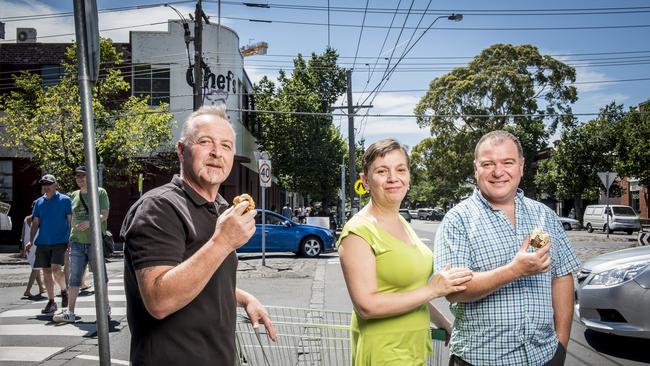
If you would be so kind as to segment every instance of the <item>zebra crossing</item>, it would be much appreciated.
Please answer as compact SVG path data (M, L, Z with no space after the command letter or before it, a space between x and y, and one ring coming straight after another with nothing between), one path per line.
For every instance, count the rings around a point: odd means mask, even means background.
M52 314L40 314L47 302L46 298L6 310L0 313L0 365L38 365L54 359L59 364L66 364L65 359L90 360L98 359L94 354L83 354L94 349L96 355L96 347L88 347L96 344L96 324L95 299L94 292L82 292L78 298L76 304L75 313L78 320L74 323L56 323L52 321ZM108 297L111 308L111 320L109 327L111 334L121 331L120 323L126 317L126 299L124 292L122 275L121 271L112 275L109 269ZM57 305L61 305L61 297L56 297Z

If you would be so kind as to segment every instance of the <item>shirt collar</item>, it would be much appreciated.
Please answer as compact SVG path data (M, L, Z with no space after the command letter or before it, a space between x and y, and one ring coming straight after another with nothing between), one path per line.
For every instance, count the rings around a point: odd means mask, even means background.
M196 206L206 206L209 202L203 197L194 190L191 186L187 184L181 179L179 175L175 174L173 177L171 183L182 189ZM229 205L227 201L218 193L214 202L213 202L219 214L223 213Z
M477 201L481 203L485 207L493 211L497 211L499 210L493 208L491 204L482 196L478 187L476 187L472 195L472 199ZM519 206L524 196L524 193L522 189L518 188L516 194L514 198L516 206Z
M45 201L49 201L53 199L58 197L60 192L56 191L55 192L50 199L47 198L47 194L43 194L43 197Z

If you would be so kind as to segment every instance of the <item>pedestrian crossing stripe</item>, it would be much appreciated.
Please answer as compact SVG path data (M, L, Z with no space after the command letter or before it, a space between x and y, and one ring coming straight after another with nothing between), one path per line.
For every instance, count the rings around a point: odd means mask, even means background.
M43 335L48 336L75 336L79 337L84 336L90 336L96 333L96 323L77 323L73 326L64 326L42 323L36 323L34 324L22 324L0 325L0 336L39 336Z
M93 355L79 355L74 358L76 358L85 360L98 361L101 359L97 356ZM127 361L116 359L111 358L110 361L111 364L126 365L130 365L129 361Z
M35 347L13 346L0 346L0 361L35 362L41 362L55 353L62 351L64 347Z
M109 302L126 302L126 295L122 294L109 294L108 296ZM95 297L93 296L81 296L77 298L76 303L93 302L95 301ZM48 300L46 296L44 299L32 302L35 304L43 304L47 303ZM57 304L60 304L60 302L57 298Z
M41 315L41 308L32 308L30 309L20 309L8 310L0 313L0 318L19 317L36 317ZM83 308L75 308L75 315L80 316L96 316L94 307L87 307ZM126 307L111 307L111 316L122 316L126 315Z

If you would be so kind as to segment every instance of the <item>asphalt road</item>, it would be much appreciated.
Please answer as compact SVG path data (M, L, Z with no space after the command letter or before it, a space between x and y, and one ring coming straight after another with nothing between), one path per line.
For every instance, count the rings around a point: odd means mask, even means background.
M45 303L19 299L25 288L13 286L0 288L0 365L98 365L96 339L94 335L94 312L87 310L80 323L56 326L37 312ZM261 266L261 256L256 254L241 255L238 273L238 286L256 295L264 304L283 307L322 309L333 312L338 311L349 312L352 306L347 292L336 253L330 253L315 259L299 258L289 253L267 254L266 266ZM571 366L596 365L646 365L650 363L650 341L623 337L604 335L586 330L579 322L574 320L566 365ZM110 335L111 355L114 364L128 364L128 349L130 336L123 310L124 304L121 286L121 260L109 264L109 296L114 312ZM580 231L567 233L582 261L602 253L635 245L636 236L617 234L611 235L609 240L601 233L589 233ZM413 220L412 226L425 243L431 246L438 223ZM0 278L27 278L28 266L6 266L0 266ZM437 299L436 306L449 316L448 305L444 299ZM35 359L7 361L9 347L16 347L12 357ZM79 306L90 309L94 306L89 295L88 301Z

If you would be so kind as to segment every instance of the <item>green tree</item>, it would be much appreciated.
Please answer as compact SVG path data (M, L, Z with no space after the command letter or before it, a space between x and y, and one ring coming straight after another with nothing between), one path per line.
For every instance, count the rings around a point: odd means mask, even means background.
M312 54L308 61L299 54L294 60L294 69L291 75L281 71L276 84L265 77L254 87L256 98L256 110L276 111L281 113L256 113L256 117L261 124L261 134L257 136L260 146L270 153L276 175L284 189L303 193L313 199L322 201L327 205L334 201L340 185L340 166L347 151L345 143L337 130L333 125L331 115L321 115L297 114L291 112L329 113L329 108L346 89L346 79L345 70L335 66L338 57L334 49L327 49L322 55Z
M72 173L73 169L84 162L82 126L77 71L76 46L72 45L66 51L66 58L60 62L64 72L58 83L51 86L43 86L40 75L24 72L14 76L16 90L0 98L0 110L6 111L0 122L4 128L0 138L0 145L31 156L33 160L42 170L55 174L61 181L62 189L74 188ZM120 67L122 55L114 48L111 40L102 38L100 46L102 68L99 79L94 87L92 104L94 113L97 157L102 159L106 168L104 176L114 178L132 176L141 169L140 157L171 149L171 115L166 104L153 108L149 107L147 99L128 95L130 84L124 80Z
M576 88L567 84L575 81L575 69L547 55L542 55L536 47L529 45L496 44L484 50L466 66L456 68L451 72L431 81L428 92L421 99L415 109L418 124L422 127L429 126L434 138L464 144L451 149L459 155L453 160L443 160L448 170L470 172L473 159L473 147L482 134L498 129L505 129L515 134L521 141L526 161L525 175L521 185L528 194L532 194L534 187L533 180L534 172L532 165L536 152L546 147L548 139L559 125L570 126L575 124L570 104L577 100ZM473 180L472 174L458 176L448 183L458 188ZM445 152L433 159L447 159Z
M472 175L472 164L464 166L448 163L461 158L466 154L466 143L460 140L464 139L465 135L437 135L439 136L425 138L411 150L411 187L408 194L408 201L422 205L446 207L450 204L459 200L470 192L468 176ZM460 186L457 182L463 182Z
M642 113L633 110L621 118L615 129L614 134L617 138L617 142L614 150L616 153L617 163L615 168L619 175L637 178L641 185L650 186L650 115Z
M582 217L583 201L595 200L599 196L602 185L597 175L598 172L612 170L616 162L616 157L614 149L620 139L615 132L621 120L625 118L622 106L612 103L602 109L598 117L580 126L570 128L563 130L561 137L556 143L555 148L548 159L540 162L538 171L534 179L540 192L562 199L573 199L578 217Z

